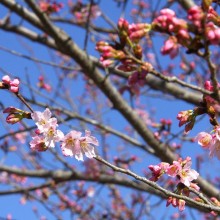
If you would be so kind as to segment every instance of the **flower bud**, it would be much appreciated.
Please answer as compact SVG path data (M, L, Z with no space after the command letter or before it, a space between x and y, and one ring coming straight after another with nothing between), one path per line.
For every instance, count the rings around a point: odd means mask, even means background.
M14 124L22 120L23 118L22 114L18 113L10 113L6 118L6 122L9 124Z
M129 26L129 25L128 21L123 18L120 18L118 21L118 27L119 31L123 31L128 32Z
M2 77L2 82L6 84L9 84L11 80L9 76L7 75L6 75Z
M9 113L9 114L6 118L6 122L10 124L14 124L20 121L24 118L31 119L31 113L14 107L10 107L6 108L3 112L4 113Z
M12 106L11 106L7 108L2 112L5 113L20 113L25 112L23 110L16 108Z

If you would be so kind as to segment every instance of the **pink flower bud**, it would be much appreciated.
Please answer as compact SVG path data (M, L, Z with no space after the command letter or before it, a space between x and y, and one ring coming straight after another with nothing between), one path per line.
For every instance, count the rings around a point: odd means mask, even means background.
M12 113L8 115L6 119L6 122L10 124L14 124L22 120L23 118L22 114L16 113Z
M178 202L178 207L180 211L183 211L185 208L185 201L181 199L179 199Z
M16 108L12 106L7 108L2 112L5 113L23 113L23 110Z
M164 55L169 54L171 58L173 58L178 54L179 48L176 37L172 36L173 37L169 37L167 41L165 41L165 43L163 47L161 49L161 53Z
M204 88L209 91L213 91L213 87L211 81L206 81L204 85Z
M9 84L11 80L9 76L7 75L3 76L2 79L3 83L8 84Z
M11 92L16 93L19 91L19 87L15 86L11 86L9 89Z
M10 82L10 86L18 87L20 83L19 79L15 79Z
M165 15L169 17L174 17L175 16L175 12L172 10L168 8L165 8L161 10L160 13L161 15Z
M118 21L118 28L120 31L125 30L127 33L129 25L128 21L123 18L120 18Z

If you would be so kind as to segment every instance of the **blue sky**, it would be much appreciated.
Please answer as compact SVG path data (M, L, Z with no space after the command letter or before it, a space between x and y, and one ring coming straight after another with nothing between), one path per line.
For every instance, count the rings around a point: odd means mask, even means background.
M15 77L19 77L23 81L21 93L29 97L29 90L25 84L28 75L31 83L31 87L37 89L36 85L39 74L44 74L47 80L53 84L55 87L60 84L56 77L60 70L52 67L41 64L37 64L23 58L5 52L0 49L0 67ZM142 104L144 104L148 110L155 108L157 109L154 116L157 121L161 118L170 119L173 121L172 130L178 132L184 129L178 127L178 121L175 119L178 112L183 110L192 109L192 105L186 104L180 101L172 100L163 100L159 97L152 97L148 96L141 99ZM29 41L13 34L4 32L0 29L0 46L6 47L11 50L14 50L23 54L33 56L41 60L50 61L52 56L52 52L40 45ZM20 196L0 196L0 204L4 204L0 213L0 217L5 217L8 213L12 213L15 220L23 220L25 215L27 219L36 219L36 215L33 215L32 208L38 204L30 202L23 206L20 205L19 200ZM184 145L183 152L184 156L190 155L193 159L193 161L198 152L207 154L207 160L203 172L212 175L217 172L217 168L214 168L217 161L216 159L208 160L208 153L201 150L199 146L195 143L188 143ZM120 8L116 9L114 1L101 1L101 7L104 13L108 16L116 23L120 15ZM116 129L123 129L126 123L126 121L120 117L117 112L104 112L106 121L107 124L109 118L117 118L109 123ZM81 30L83 29L72 27L68 25L63 26L77 43L82 46L84 42L85 32ZM143 169L147 169L148 165L155 164L159 161L151 156L147 156L135 164L134 170L141 174ZM5 107L10 106L16 103L17 107L21 107L13 96L6 91L1 91L0 98ZM195 129L188 135L193 138L199 131L210 129L207 116L206 119L195 125ZM77 83L73 83L66 81L67 85L72 86L71 90L72 94L80 94L83 89L82 84L84 80L80 79ZM161 57L161 63L165 68L169 62L173 63L178 71L180 71L178 64L179 60L177 59L172 60L168 57ZM17 159L16 155L14 155L5 162L9 165L13 165L16 160L16 165L21 164L21 161ZM172 208L167 209L162 204L161 218L165 212L167 216L177 210ZM3 126L0 126L0 136L6 133L5 126L7 126L3 121L6 116L1 114ZM44 215L49 219L53 219L49 212L40 206L39 205L41 214ZM92 54L98 56L98 53L94 50L95 45L89 43L87 50ZM128 9L127 7L125 18L131 20L128 14L132 7L129 0ZM137 155L141 155L142 152L129 147L128 150ZM0 6L0 19L6 14L6 10ZM68 158L67 161L77 166L80 166L77 161ZM160 47L165 39L164 37L157 45L157 50L159 55ZM113 145L118 143L118 139L113 137L111 142L108 144ZM59 103L65 107L70 108L65 102L61 102L59 98ZM38 96L40 101L45 101L45 97ZM11 129L17 129L18 125L13 125ZM117 151L112 151L112 155L117 154ZM45 95L53 98L53 95L47 94ZM60 12L65 14L65 8ZM18 22L15 16L13 22ZM96 22L99 24L106 24L103 22ZM158 199L153 199L152 202L158 201ZM0 70L1 75L6 74L1 71ZM214 173L209 173L211 169ZM69 218L68 213L65 218ZM78 104L77 100L73 100ZM49 155L47 159L51 159ZM72 126L77 126L77 124Z

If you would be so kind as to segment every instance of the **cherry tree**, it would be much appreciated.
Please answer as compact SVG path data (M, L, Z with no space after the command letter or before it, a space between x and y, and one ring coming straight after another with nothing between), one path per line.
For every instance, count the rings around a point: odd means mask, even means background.
M12 219L19 218L19 209L22 217L30 215L29 219L78 219L82 220L99 219L157 219L161 218L174 219L217 219L220 211L218 163L220 158L220 128L218 120L220 96L219 89L219 59L220 27L219 2L214 0L193 1L189 0L168 1L138 0L91 1L71 0L67 1L37 0L1 0L0 5L1 55L2 53L0 89L1 98L0 169L0 201L7 197L18 206L1 213L1 218Z

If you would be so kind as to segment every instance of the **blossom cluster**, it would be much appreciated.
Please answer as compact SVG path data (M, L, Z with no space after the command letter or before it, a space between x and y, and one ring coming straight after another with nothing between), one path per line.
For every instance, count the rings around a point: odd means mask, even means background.
M11 79L8 75L4 75L2 78L2 82L7 86L8 86L9 90L14 93L18 93L19 89L20 80L17 78L16 78L12 80Z
M188 196L190 191L186 190L186 187L191 187L197 189L195 190L199 190L199 188L196 184L192 183L192 181L198 178L199 174L193 169L191 169L192 162L190 157L187 157L184 161L181 157L177 161L173 161L172 165L168 163L162 162L157 165L150 165L149 168L150 169L152 173L152 177L149 179L156 182L157 181L162 177L162 175L166 174L171 177L177 177L179 182L178 186L178 194L183 194ZM180 211L183 211L185 207L185 202L184 200L180 200L172 197L169 197L167 201L167 206L171 204L175 207L177 207L178 206Z
M77 2L73 2L70 0L68 2L68 5L70 9L71 15L72 13L74 17L74 21L75 21L80 24L86 23L88 19L88 16L90 19L94 19L100 16L101 16L101 12L98 6L99 5L93 4L90 7L90 4L84 4L80 1L78 0Z
M203 44L202 39L199 40L194 37L199 34L202 35L204 34L209 43L215 45L219 44L220 40L220 30L219 26L220 22L220 18L215 10L210 5L206 5L206 9L199 6L195 5L188 10L188 14L187 18L193 24L189 24L186 20L180 19L176 17L176 13L171 9L167 8L162 9L159 14L154 20L152 24L152 30L167 33L169 36L167 40L165 41L164 45L161 49L161 53L164 55L169 54L171 58L174 58L178 53L180 45L188 48L188 51L195 51L201 48ZM190 46L193 45L193 48Z
M85 154L88 158L92 158L96 156L93 145L98 146L99 144L97 139L91 135L90 131L85 130L85 136L83 137L81 132L73 130L68 133L69 134L64 135L62 131L57 129L58 125L56 117L51 117L52 115L48 108L43 112L36 111L30 115L34 121L35 121L38 129L35 131L35 135L32 137L32 141L30 143L31 149L38 151L45 151L49 148L54 148L56 142L61 142L61 149L64 156L69 156L73 157L74 155L77 160L83 160L83 154Z
M173 163L171 166L169 163L161 162L160 164L156 165L150 165L149 168L152 172L152 176L150 179L150 180L155 181L159 180L159 179L162 175L166 173L169 176L174 177L178 177L179 181L180 182L184 184L184 185L188 187L191 185L191 181L197 178L199 174L194 170L190 168L192 164L191 159L192 158L188 157L184 160L181 158L178 159L178 161L173 161Z
M177 118L179 121L179 126L186 125L185 128L185 133L188 133L193 127L195 123L196 119L196 118L198 115L207 114L210 118L210 122L213 126L217 126L218 124L217 120L216 119L216 111L217 113L220 109L220 107L217 101L210 95L204 94L203 96L203 100L201 101L199 106L196 107L192 110L188 110L182 111L178 113ZM212 81L206 81L204 84L204 88L210 92L213 92L214 88L211 82ZM220 87L219 83L217 86Z
M40 9L44 12L49 15L49 14L53 13L58 12L63 8L63 3L57 3L56 1L46 0L40 0L39 5Z
M118 22L118 34L120 42L116 42L115 44L111 44L105 41L101 41L97 42L96 46L96 50L101 54L100 61L104 67L108 67L116 62L120 64L116 68L125 72L131 72L128 81L128 85L135 94L139 94L139 88L145 84L145 80L147 73L153 69L152 65L148 62L142 61L143 51L142 47L139 43L140 39L146 37L152 26L146 23L129 24L129 22L123 18L120 18Z

